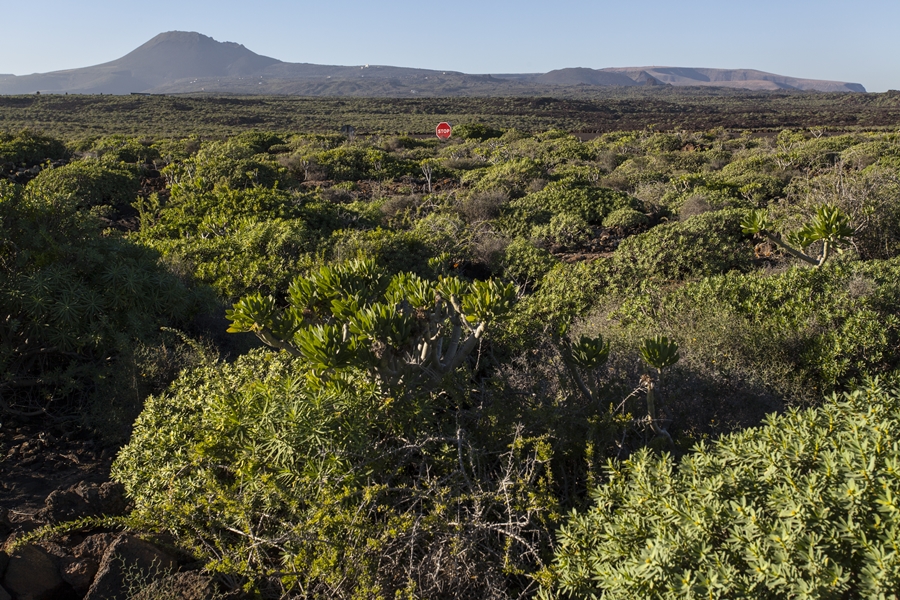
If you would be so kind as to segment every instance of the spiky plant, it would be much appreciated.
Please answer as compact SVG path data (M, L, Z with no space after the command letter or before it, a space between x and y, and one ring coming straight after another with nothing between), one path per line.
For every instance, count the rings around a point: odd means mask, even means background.
M816 215L800 229L785 236L774 231L774 225L770 220L765 209L752 210L740 223L745 234L761 235L782 248L790 255L816 268L821 267L830 257L835 250L840 250L850 244L854 231L850 224L850 219L838 207L823 205L816 210ZM821 242L821 251L816 255L808 254L808 250L815 242Z

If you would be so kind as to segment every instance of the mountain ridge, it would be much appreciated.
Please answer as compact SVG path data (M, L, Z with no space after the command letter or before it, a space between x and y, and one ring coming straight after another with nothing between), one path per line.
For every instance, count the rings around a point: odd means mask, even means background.
M739 88L753 90L788 90L865 93L861 84L784 76L751 69L721 69L678 67L628 67L597 69L578 67L559 69L539 74L467 74L462 72L377 65L344 66L286 62L258 54L235 42L220 42L197 32L170 31L159 34L120 58L93 66L20 76L0 74L0 94L60 93L113 94L144 93L189 93L194 92L256 94L409 96L536 94L558 87L659 85Z

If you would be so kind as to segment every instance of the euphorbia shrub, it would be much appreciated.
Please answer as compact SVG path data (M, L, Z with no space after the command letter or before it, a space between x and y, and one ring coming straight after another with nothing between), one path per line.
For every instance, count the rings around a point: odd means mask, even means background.
M822 407L770 416L763 426L728 435L712 445L701 444L680 461L643 450L624 462L608 464L609 482L593 491L593 507L582 513L573 513L559 533L554 571L555 585L543 595L576 598L895 598L900 585L900 482L897 438L900 433L900 392L883 388L877 381L864 389L831 398Z

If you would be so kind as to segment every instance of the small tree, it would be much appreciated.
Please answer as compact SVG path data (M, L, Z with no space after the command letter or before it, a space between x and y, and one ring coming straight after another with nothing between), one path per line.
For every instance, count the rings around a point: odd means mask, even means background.
M838 250L848 245L854 233L849 224L849 218L838 208L828 205L822 205L816 210L816 215L799 230L784 237L779 233L773 231L774 224L769 220L766 209L753 210L740 222L744 233L762 236L784 249L788 254L819 269L830 257L832 250ZM822 242L821 251L816 255L809 254L807 249L816 242Z
M611 344L600 335L593 337L581 335L576 343L565 337L567 326L563 325L556 338L563 361L577 388L591 402L599 402L601 395L599 376L597 370L608 362ZM656 391L661 382L662 370L676 363L680 358L677 343L664 336L656 336L642 341L639 350L646 364L657 371L655 378L649 371L641 377L640 384L632 394L646 389L647 395L647 422L654 434L665 437L671 445L672 437L665 428L661 426L658 414L658 397Z
M680 358L677 343L664 336L657 335L653 338L644 339L639 349L643 359L650 367L656 370L656 379L648 372L642 378L642 384L647 388L647 404L649 424L655 434L663 436L672 444L673 442L671 436L666 429L660 426L655 389L661 382L663 369L675 364Z
M581 334L577 342L573 342L565 335L568 328L567 325L562 325L556 338L564 364L577 387L588 401L597 402L600 396L599 378L596 371L608 361L611 344L600 335L593 337Z
M432 159L425 159L420 163L420 167L423 174L426 180L427 190L428 194L432 192L432 180L434 169L434 164Z
M324 267L306 277L297 277L289 288L287 306L279 307L274 297L253 294L241 299L226 315L233 322L228 332L254 332L265 344L307 359L320 377L329 377L342 367L357 366L367 369L388 393L405 393L428 381L435 383L460 366L484 337L488 324L508 311L514 302L516 291L513 285L487 281L466 282L455 277L440 276L436 281L429 281L410 273L401 273L388 280L373 260L352 260L341 265Z

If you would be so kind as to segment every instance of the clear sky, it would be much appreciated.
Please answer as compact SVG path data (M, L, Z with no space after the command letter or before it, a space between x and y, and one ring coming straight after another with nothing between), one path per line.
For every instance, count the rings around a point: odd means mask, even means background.
M900 90L900 0L871 0L855 3L833 0L582 0L458 1L441 3L424 1L298 0L155 0L149 3L124 0L43 0L38 4L18 4L3 11L6 20L0 40L0 73L25 74L87 66L116 59L164 30L198 31L219 41L240 42L252 51L285 61L340 65L374 64L454 70L472 73L544 72L563 67L672 66L757 69L790 76L861 83L870 91Z

